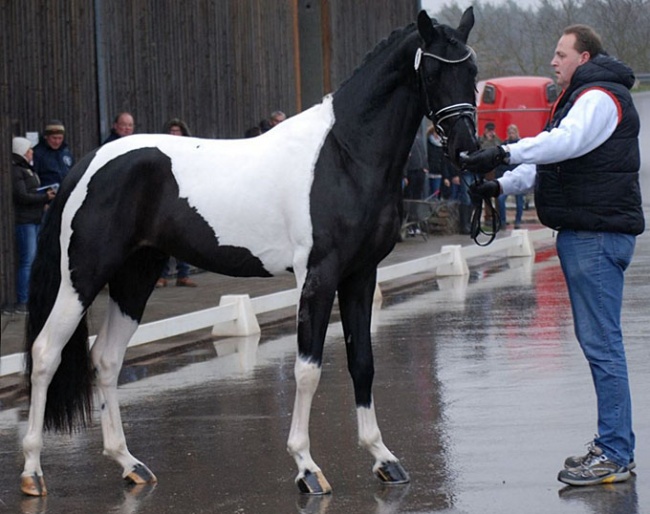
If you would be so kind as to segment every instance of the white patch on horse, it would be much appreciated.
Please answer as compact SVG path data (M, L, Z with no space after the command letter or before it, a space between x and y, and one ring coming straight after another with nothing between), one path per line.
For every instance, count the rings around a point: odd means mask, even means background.
M182 152L176 146L167 148L168 139L158 147L172 159L172 171L179 186L179 195L186 200L212 228L221 245L244 247L261 260L267 271L274 274L294 265L295 253L299 247L312 249L312 228L309 207L309 198L314 175L314 170L322 145L334 122L334 116L331 97L326 97L322 103L278 125L270 131L255 138L238 140L194 141L183 146ZM179 138L172 138L175 144Z
M375 463L372 470L376 472L383 462L393 462L399 460L388 449L384 444L381 436L376 417L374 405L374 400L372 400L370 407L357 407L357 413L359 445L368 450L375 459Z
M316 363L297 355L294 368L294 372L296 384L296 392L290 432L287 444L288 451L295 459L299 467L299 477L303 477L305 470L316 471L320 469L313 460L310 453L309 422L312 401L318 386L321 374L321 367Z

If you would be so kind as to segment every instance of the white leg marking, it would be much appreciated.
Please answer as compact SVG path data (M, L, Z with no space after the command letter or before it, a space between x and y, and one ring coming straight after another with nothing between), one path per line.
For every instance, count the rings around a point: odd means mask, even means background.
M44 417L48 387L61 361L61 352L75 330L83 314L83 308L76 295L62 286L60 290L52 310L43 328L37 337L31 349L32 360L31 395L27 430L22 442L25 461L25 466L22 476L30 476L36 474L42 477L40 458L43 442L42 434L44 425Z
M312 401L319 383L321 372L321 367L297 355L294 370L296 385L296 394L290 432L287 447L288 451L294 458L299 469L299 477L304 475L305 469L315 472L320 470L311 457L310 452L309 429L309 420Z
M374 399L369 408L363 407L358 407L357 410L359 441L360 446L368 450L375 459L375 463L373 467L373 472L376 472L379 467L385 462L398 460L388 449L383 443L380 431L377 422L374 406Z
M128 343L138 326L136 321L122 313L117 304L110 299L106 319L99 333L91 354L93 362L97 372L97 387L101 412L101 422L104 444L104 454L116 461L123 467L123 478L130 473L135 465L142 463L130 454L128 450L122 424L117 392L117 383Z

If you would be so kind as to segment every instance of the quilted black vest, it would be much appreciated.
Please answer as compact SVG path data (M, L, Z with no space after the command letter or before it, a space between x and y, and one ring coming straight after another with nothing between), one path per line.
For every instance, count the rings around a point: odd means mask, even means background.
M621 112L619 124L610 138L597 148L581 157L551 164L538 165L535 192L535 203L540 221L545 225L556 230L565 229L624 233L638 235L644 231L644 221L639 180L640 159L638 138L639 130L639 118L629 91L634 79L633 72L622 63L606 55L598 55L577 69L570 86L557 101L548 130L559 125L580 95L590 89L599 88L609 92L617 99Z

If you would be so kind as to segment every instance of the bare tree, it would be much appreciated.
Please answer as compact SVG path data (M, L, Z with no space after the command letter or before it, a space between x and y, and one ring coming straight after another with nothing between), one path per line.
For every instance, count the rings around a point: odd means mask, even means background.
M480 79L521 74L528 75L552 76L550 63L557 40L566 26L577 23L590 24L601 34L606 51L628 63L637 73L650 72L650 47L646 33L650 24L650 0L540 0L535 8L523 9L514 0L509 0L504 4L477 1L474 5L476 23L470 42L478 54ZM454 0L432 15L444 23L452 23L462 14L462 9Z

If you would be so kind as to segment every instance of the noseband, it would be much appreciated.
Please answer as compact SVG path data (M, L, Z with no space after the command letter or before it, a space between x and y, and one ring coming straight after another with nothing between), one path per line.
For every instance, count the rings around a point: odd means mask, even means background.
M432 58L447 64L460 64L476 54L471 47L468 47L468 53L460 59L451 60L431 53L425 52L419 47L417 51L415 57L414 67L420 78L422 88L424 92L427 112L425 116L432 121L441 140L443 146L446 150L448 138L442 126L443 121L453 118L457 118L468 117L471 119L473 126L475 126L476 108L473 104L465 103L454 104L443 108L435 112L431 108L429 99L426 88L426 83L424 73L420 67L421 61L423 56Z

